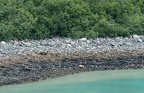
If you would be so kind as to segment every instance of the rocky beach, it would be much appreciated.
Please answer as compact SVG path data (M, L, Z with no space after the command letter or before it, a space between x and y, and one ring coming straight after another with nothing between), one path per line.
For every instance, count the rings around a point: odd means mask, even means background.
M61 76L87 71L109 70L122 69L140 69L144 68L144 36L132 35L134 36L128 37L104 38L89 39L85 38L78 39L62 38L57 38L41 40L25 40L19 41L15 40L7 41L1 41L0 44L0 86L14 84L27 83L49 78L55 78Z

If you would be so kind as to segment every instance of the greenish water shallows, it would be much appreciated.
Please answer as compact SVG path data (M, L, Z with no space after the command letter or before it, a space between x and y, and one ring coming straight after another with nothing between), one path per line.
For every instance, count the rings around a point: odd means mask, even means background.
M35 83L16 85L6 86L0 87L0 93L144 93L144 70L117 70L113 71L103 71L89 72L71 75L54 79L50 79L36 82Z

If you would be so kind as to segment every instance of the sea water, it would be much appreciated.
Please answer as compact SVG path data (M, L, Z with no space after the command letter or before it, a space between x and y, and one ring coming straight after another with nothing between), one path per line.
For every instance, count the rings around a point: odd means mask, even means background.
M37 82L26 84L13 85L0 87L0 93L144 93L144 70L114 70L112 71L103 71L87 72L71 75L66 76L58 78L52 79L42 80Z

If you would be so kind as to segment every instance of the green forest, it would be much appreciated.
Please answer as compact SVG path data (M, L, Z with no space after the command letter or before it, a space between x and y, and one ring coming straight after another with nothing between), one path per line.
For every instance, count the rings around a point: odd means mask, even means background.
M20 39L18 40L27 39L43 39L48 38L59 37L64 38L62 37L71 38L80 38L84 37L88 38L105 37L109 37L111 38L119 36L125 37L129 36L133 34L144 35L144 0L0 0L0 40L11 40L15 38Z

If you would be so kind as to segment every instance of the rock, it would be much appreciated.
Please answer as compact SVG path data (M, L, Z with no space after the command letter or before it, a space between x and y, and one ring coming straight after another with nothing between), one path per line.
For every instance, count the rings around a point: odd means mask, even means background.
M48 46L48 44L46 40L42 40L39 44L41 45Z
M66 39L65 42L69 44L71 41L71 39Z
M43 55L47 55L49 53L47 52L41 52L38 54Z
M76 43L73 41L71 41L70 44L74 45Z
M115 47L117 45L115 44L117 43L113 42L109 44L112 46L110 47Z
M47 43L47 46L52 47L56 46L55 45L55 43Z
M131 36L135 39L139 39L140 37L137 35L136 35Z
M131 46L132 46L134 45L130 42L128 42L124 45Z
M144 43L144 37L141 38Z
M100 48L104 48L103 47L102 45L100 45L96 47Z
M71 44L67 44L67 47L72 47Z
M22 44L28 47L30 47L32 44L29 42L22 42Z
M25 39L24 42L29 42L29 40L27 39Z
M1 41L1 44L4 45L7 43L5 41Z
M87 41L87 38L80 38L82 39L78 39L81 41Z
M143 40L141 39L136 40L139 42L143 42Z
M80 69L84 69L85 68L84 65L80 65L78 66Z

